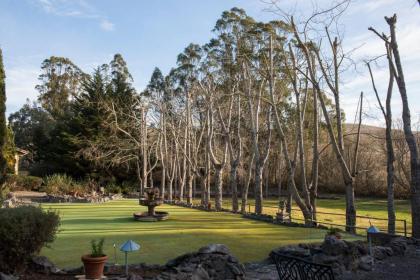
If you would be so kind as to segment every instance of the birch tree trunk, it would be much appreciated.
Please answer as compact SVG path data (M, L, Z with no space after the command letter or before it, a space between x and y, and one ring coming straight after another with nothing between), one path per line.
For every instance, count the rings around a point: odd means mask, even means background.
M338 82L339 76L338 50L339 44L337 38L331 41L327 27L326 31L333 56L333 66L327 65L328 69L326 69L320 56L319 48L313 47L309 51L307 42L303 42L292 17L291 20L291 25L293 30L294 36L298 43L298 45L302 50L308 66L309 73L309 77L318 97L322 110L328 133L333 150L336 155L342 173L346 195L346 231L353 233L355 233L356 219L356 212L354 192L354 179L350 171L348 164L345 159L342 129L342 123ZM315 73L315 68L313 64L311 51L315 54L322 75L328 87L334 95L335 103L335 110L337 125L337 136L336 138L332 122L331 123L329 112L326 106L318 79Z
M311 223L312 216L310 210L300 196L295 183L295 164L291 161L288 149L288 145L285 136L282 125L280 115L276 106L276 102L274 90L275 86L273 59L272 51L273 47L273 41L271 36L270 39L270 69L269 86L270 100L272 108L274 112L275 128L281 142L282 147L282 151L284 156L288 173L288 192L293 198L296 202L298 206L301 210L304 216L305 222L307 224ZM288 211L292 210L291 209L291 203L288 203Z
M281 160L282 146L280 142L279 147L279 152L277 160L276 172L276 176L277 188L279 204L282 199L283 192L282 187L282 158Z
M182 174L180 179L179 194L179 200L182 201L183 201L184 196L184 192L187 179L187 159L186 155L183 155L182 158ZM184 144L183 148L184 154L187 150L188 140L188 129L187 124L184 129Z
M237 176L238 162L234 161L236 162L231 163L230 174L230 184L232 192L232 210L234 213L238 212L239 205L238 204L238 193L237 180Z
M215 208L218 212L222 209L223 195L223 170L225 166L227 158L227 153L228 145L226 136L224 136L224 148L222 158L220 161L217 159L213 149L213 143L212 145L213 139L214 130L213 121L213 101L210 96L208 114L209 125L208 146L208 154L211 161L215 170L215 188L216 192L215 195Z
M148 179L147 177L148 159L148 155L147 134L147 120L146 115L147 117L147 112L143 106L141 107L142 123L142 128L143 126L142 133L141 143L142 147L142 185L140 191L140 195L143 195L144 191L144 189L148 187L147 184Z
M242 199L241 204L241 213L246 213L246 207L248 203L248 195L249 187L251 182L254 163L253 163L255 158L254 154L252 154L248 169L247 178L242 190L242 196L241 194Z
M302 107L302 103L300 99L301 94L297 84L298 83L297 79L296 66L296 59L294 53L290 44L289 45L289 52L291 56L293 68L291 76L292 83L295 94L296 104L297 126L296 124L297 136L297 145L299 153L300 173L300 179L301 189L307 208L312 209L309 192L306 180L305 151L304 147L303 130L304 113L306 108L307 95L308 89L308 84L306 81L305 96L305 100L303 103L303 109ZM270 41L270 45L272 45L272 38ZM270 51L272 48L270 46Z
M219 211L222 210L223 206L222 204L223 202L223 167L219 166L215 166L215 209Z
M193 187L194 175L190 173L192 172L190 171L187 177L187 202L188 204L192 204L193 202Z
M262 179L263 172L263 168L264 168L262 164L257 163L255 169L255 173L254 177L255 183L254 193L255 199L255 213L258 214L262 214L263 212L263 198L262 183L263 177ZM257 162L259 162L258 159Z
M234 148L233 140L233 136L231 132L231 123L233 110L234 100L233 93L234 95L234 90L233 90L229 108L228 112L227 121L225 119L222 115L222 112L220 106L218 106L218 113L219 121L221 124L223 132L227 142L229 152L230 160L230 175L229 179L232 197L232 211L236 213L239 208L238 197L237 180L237 171L242 153L242 142L240 133L241 123L241 103L240 94L237 94L237 121L235 131L236 129L236 137L237 143Z
M163 199L165 198L166 186L166 180L167 176L166 171L166 163L168 151L167 152L166 133L166 125L165 121L164 112L162 112L161 117L161 127L162 133L159 150L160 150L161 168L161 177L160 190L160 194Z

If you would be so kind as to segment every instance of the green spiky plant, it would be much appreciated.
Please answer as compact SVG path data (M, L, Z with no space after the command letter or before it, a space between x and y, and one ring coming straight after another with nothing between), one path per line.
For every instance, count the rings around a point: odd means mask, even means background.
M105 256L104 251L103 253L104 238L102 238L98 241L94 240L91 240L91 257L101 257Z

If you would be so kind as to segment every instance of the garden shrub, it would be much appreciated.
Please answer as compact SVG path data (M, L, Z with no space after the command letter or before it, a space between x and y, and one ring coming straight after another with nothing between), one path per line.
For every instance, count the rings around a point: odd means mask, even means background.
M113 183L106 185L105 189L106 191L106 193L111 194L121 194L122 192L122 188L119 186Z
M86 192L90 192L94 191L99 190L101 186L100 186L99 182L91 178L88 178L79 183L83 186L83 190Z
M38 207L30 206L23 206L16 208L8 208L0 209L0 271L7 273L13 273L21 270L25 268L25 263L33 256L39 253L43 247L54 241L60 222L58 214L51 211L45 211Z
M122 194L126 195L136 191L138 187L139 186L135 183L131 181L123 181L120 185L114 182L110 183L107 184L105 188L107 194Z
M19 175L9 174L6 179L6 183L12 192L13 191L38 191L40 190L43 183L43 179L39 177L33 176Z
M68 176L65 174L52 174L54 175L47 176L44 180L45 185L44 185L43 189L46 193L53 194L69 194L76 195L84 192L83 187L77 182L72 179L72 177Z
M0 203L1 203L5 200L7 199L7 195L10 191L9 187L5 184L2 186L0 186Z
M138 188L138 184L137 182L129 181L123 181L121 185L121 192L126 195L130 193L136 192Z

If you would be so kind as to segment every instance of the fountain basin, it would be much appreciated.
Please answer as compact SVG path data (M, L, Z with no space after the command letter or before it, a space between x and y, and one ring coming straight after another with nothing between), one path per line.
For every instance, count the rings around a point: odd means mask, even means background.
M140 205L149 207L150 206L155 206L153 207L159 206L163 204L163 199L158 199L150 200L146 198L141 198L140 197L139 202Z
M155 214L150 216L148 212L139 212L133 213L133 216L136 221L149 222L154 222L166 220L169 218L169 214L168 212L160 211L155 211Z

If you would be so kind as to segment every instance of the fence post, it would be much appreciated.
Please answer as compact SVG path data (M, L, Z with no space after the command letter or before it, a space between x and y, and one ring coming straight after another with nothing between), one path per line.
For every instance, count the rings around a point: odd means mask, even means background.
M407 223L405 219L403 220L404 224L404 236L407 237Z
M292 222L292 211L294 210L290 209L289 218L291 224Z

